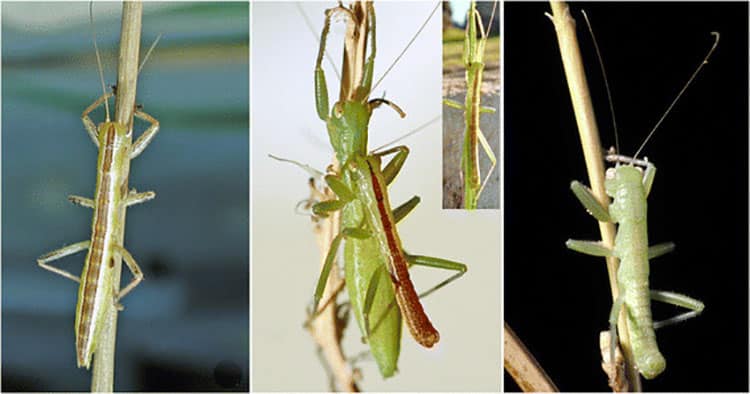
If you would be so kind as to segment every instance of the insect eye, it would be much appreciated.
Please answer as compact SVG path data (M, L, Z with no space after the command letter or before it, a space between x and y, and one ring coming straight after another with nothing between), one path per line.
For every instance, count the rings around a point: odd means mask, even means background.
M338 102L334 105L333 112L334 116L337 118L341 118L343 114L343 110L342 106L340 102Z

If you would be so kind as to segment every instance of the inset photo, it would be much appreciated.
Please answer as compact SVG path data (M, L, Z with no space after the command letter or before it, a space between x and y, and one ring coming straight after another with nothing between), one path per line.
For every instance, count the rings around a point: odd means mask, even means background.
M442 193L443 209L499 209L499 189L500 93L500 2L449 1L443 3L443 96L444 100L443 115L443 176Z

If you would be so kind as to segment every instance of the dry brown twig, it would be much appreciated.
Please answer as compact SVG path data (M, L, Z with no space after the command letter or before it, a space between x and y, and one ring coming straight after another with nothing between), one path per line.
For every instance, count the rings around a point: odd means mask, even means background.
M524 392L555 392L559 391L553 382L539 364L523 343L516 335L507 323L504 324L504 365L505 369Z

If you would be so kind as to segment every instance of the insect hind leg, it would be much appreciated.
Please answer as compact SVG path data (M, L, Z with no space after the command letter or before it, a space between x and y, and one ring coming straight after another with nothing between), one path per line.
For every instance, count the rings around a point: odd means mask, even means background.
M66 256L74 254L89 248L90 244L90 240L86 240L57 249L46 254L38 258L37 262L40 267L70 279L76 282L80 283L80 278L74 275L69 272L53 266L49 265L48 262L56 260Z
M654 322L654 329L656 329L684 321L697 316L703 311L705 307L704 303L700 301L679 293L657 290L650 290L650 296L652 300L658 301L678 306L689 309L689 311L659 322Z

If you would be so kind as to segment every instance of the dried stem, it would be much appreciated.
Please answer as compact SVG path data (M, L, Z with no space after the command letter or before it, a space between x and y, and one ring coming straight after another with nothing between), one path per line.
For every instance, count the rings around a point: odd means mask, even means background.
M558 392L559 390L523 343L516 335L507 323L504 324L504 366L506 371L512 376L515 381L524 392Z
M129 136L132 140L133 115L135 104L141 30L142 2L124 2L123 7L117 89L115 122L128 125L130 131ZM117 309L110 306L106 325L102 330L96 350L92 375L91 392L113 392L114 366L117 320ZM116 295L119 291L121 272L121 258L115 254L114 281L114 291ZM120 245L124 244L124 231L126 211L125 204L121 204L119 216L122 229L116 242Z
M565 2L551 1L552 16L548 15L554 24L558 39L562 59L571 97L584 155L587 171L592 192L602 205L607 206L609 202L604 186L604 166L599 135L587 82L575 30L575 22L570 13L569 8ZM631 388L635 391L641 391L640 377L634 362L627 328L625 311L623 307L619 319L619 337L621 346L626 358L627 373ZM607 267L612 297L614 301L619 294L616 277L619 261L612 256L607 259ZM609 247L614 246L615 227L613 223L598 222L603 244Z

